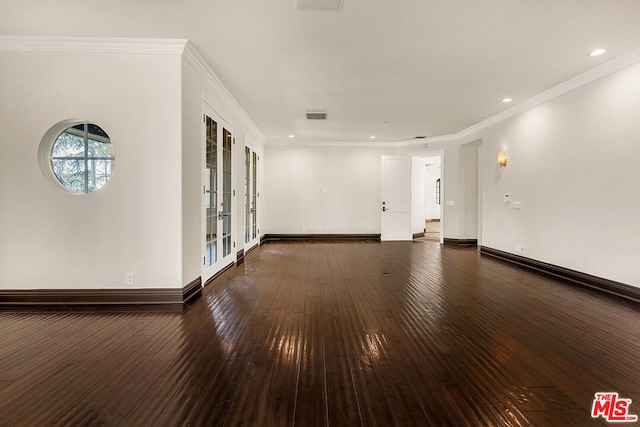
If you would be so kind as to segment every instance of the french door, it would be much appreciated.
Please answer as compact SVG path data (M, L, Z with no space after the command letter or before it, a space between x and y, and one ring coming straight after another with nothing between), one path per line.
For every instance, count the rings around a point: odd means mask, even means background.
M229 126L211 112L204 115L204 134L203 197L203 266L202 279L204 283L215 274L233 262L235 245L232 234L232 211L233 201L232 176L233 154L233 134Z
M258 188L258 170L259 156L256 151L249 146L245 146L244 159L245 157L245 234L244 236L245 250L247 250L258 244L259 240L258 211L258 199L259 195Z

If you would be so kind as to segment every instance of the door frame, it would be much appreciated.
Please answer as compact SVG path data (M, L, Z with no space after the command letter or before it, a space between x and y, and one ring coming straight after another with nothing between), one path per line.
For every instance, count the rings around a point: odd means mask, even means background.
M235 242L236 234L235 187L236 168L234 164L235 154L235 131L233 125L226 120L220 115L215 107L203 97L202 112L203 121L201 122L200 151L201 189L200 206L200 245L201 251L200 256L203 260L201 267L201 275L203 286L215 275L235 262L236 256ZM217 124L221 136L224 128L231 133L232 140L231 149L231 207L231 246L230 253L223 257L218 257L216 262L207 268L206 263L206 181L206 117L213 119ZM218 144L217 164L218 184L217 212L219 212L222 201L223 177L223 151L222 146L223 142L220 136ZM216 248L217 254L222 255L222 221L219 217L216 222L218 239Z
M255 209L257 233L255 238L250 238L248 242L243 241L245 237L244 233L246 229L246 187L243 185L244 190L243 193L243 208L244 206L243 215L243 224L244 224L242 237L242 241L244 246L245 252L259 244L260 240L260 214L261 210L260 205L260 193L261 183L260 174L261 160L260 162L261 153L257 146L245 138L243 148L243 159L244 161L245 148L249 148L250 153L256 153L258 162L256 170L257 177L256 178L257 188L256 193L256 204ZM243 184L245 178L244 174L246 165L243 161Z
M436 150L426 149L408 153L412 159L415 157L440 157L440 164L441 168L440 175L441 182L440 183L440 189L441 203L439 207L440 211L440 243L444 244L444 233L446 221L445 198L446 189L445 170L445 150ZM413 200L412 202L412 213L413 211ZM412 178L413 180L413 173ZM413 189L413 182L412 187Z

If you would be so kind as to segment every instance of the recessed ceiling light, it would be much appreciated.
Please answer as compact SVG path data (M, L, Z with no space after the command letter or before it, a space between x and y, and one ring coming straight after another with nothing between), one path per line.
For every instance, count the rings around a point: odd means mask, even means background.
M597 49L589 53L590 56L599 56L605 53L607 51L603 49Z
M505 98L503 99L502 100L503 103L508 103L512 101L512 98Z
M287 137L291 138L295 138L296 137L292 134L291 134Z
M376 136L370 136L370 139L376 139Z

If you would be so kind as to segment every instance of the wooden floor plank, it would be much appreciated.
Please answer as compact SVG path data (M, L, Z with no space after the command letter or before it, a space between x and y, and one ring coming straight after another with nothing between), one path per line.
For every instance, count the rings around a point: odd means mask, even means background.
M300 374L300 357L302 346L302 313L290 313L280 320L281 328L274 341L273 367L267 388L268 401L264 402L268 405L265 411L264 425L292 425L295 413L297 385Z
M107 354L102 361L81 360L94 366L91 374L75 380L73 387L60 397L59 405L65 409L53 418L55 422L65 425L71 425L81 423L85 418L105 420L101 409L105 402L118 393L121 387L141 368L142 364L131 356L141 349L149 337L145 336L130 336L127 340Z
M303 315L302 333L300 347L300 359L297 384L297 391L295 399L295 406L294 423L300 425L309 425L313 424L322 425L326 424L327 409L325 392L326 388L326 382L325 361L321 312L321 301L319 296L306 296L305 301ZM316 291L314 288L314 292L307 291L306 295L314 295Z
M172 363L166 360L154 360L150 360L129 379L101 408L101 412L107 425L119 425L128 415L138 402L153 385L156 381L167 369Z
M59 408L57 400L53 397L59 394L60 389L64 390L69 384L73 384L77 378L83 376L86 371L91 368L91 363L87 361L73 361L60 368L53 374L30 389L28 393L23 394L16 399L12 400L10 406L0 410L0 420L7 425L14 425L19 422L25 425L41 425L48 421L48 419L41 419L43 414L45 415L51 412L51 408ZM38 411L32 411L33 405L38 405ZM35 421L31 421L32 417Z
M328 267L336 261L324 252L320 265L324 267L323 284L320 293L324 356L328 425L361 425L361 414L352 371L347 354L339 313L337 298L334 286L342 281L342 276L334 273L338 272ZM332 281L332 272L334 272Z

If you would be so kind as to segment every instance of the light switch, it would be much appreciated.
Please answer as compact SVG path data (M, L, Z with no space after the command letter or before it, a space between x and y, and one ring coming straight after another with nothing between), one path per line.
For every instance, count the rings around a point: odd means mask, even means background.
M516 209L521 209L521 202L519 201L514 201L512 204L513 208Z

